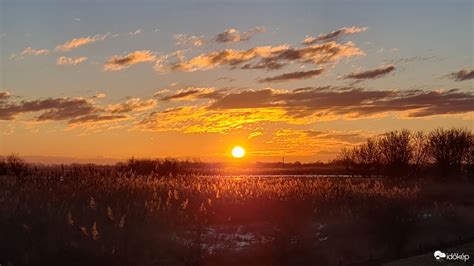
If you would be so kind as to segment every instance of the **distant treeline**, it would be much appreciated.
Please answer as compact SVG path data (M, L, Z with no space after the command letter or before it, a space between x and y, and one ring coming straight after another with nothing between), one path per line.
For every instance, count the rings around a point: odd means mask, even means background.
M347 175L355 177L399 177L404 178L429 176L446 178L455 177L460 178L467 177L474 180L474 139L472 131L458 128L446 129L439 128L430 132L411 132L407 130L393 131L368 139L365 143L349 148L343 148L337 158L327 163L320 162L306 163L297 162L291 163L267 163L263 162L249 163L215 163L169 158L162 159L132 158L124 162L105 166L90 164L52 165L32 165L28 164L18 156L13 154L4 158L0 156L0 175L10 174L17 176L42 173L52 176L56 175L61 176L88 171L92 172L100 171L112 174L167 176L200 175L313 175Z
M459 177L457 178L466 177L473 178L474 172L474 139L473 134L470 130L458 128L444 129L440 128L427 133L421 131L417 132L411 132L407 130L395 131L388 132L382 135L369 139L364 143L348 149L342 149L337 159L331 163L343 166L347 174L368 177L378 176L399 177L410 177L433 176L442 178Z

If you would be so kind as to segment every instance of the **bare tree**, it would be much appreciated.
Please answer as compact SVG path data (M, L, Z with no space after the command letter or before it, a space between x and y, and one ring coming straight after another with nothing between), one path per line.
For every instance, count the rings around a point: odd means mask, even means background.
M385 174L391 176L407 177L410 169L410 163L413 159L412 138L412 134L407 130L402 130L400 131L392 131L384 134L378 138L377 144L380 154L381 162L385 167Z
M423 131L419 131L412 134L411 140L412 144L412 158L411 165L412 169L411 174L416 177L418 177L422 174L422 170L427 167L426 166L428 159L427 136Z
M427 146L430 159L431 159L438 174L444 177L454 175L460 175L463 163L468 163L468 159L470 154L470 150L473 144L473 136L472 132L466 129L453 128L451 129L442 129L440 128L433 131L429 134Z
M339 159L341 161L344 163L349 174L353 175L357 174L362 176L371 177L379 174L379 153L377 148L376 141L372 139L368 139L365 143L354 147L350 149L343 149L340 154Z

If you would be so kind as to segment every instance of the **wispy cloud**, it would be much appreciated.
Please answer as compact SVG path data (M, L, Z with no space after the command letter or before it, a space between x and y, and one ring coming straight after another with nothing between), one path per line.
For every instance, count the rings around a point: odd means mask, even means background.
M87 130L95 130L97 133L101 127L105 127L124 121L131 119L130 115L121 114L115 115L111 115L91 114L93 115L88 115L69 120L67 123L69 129L77 128L81 127Z
M389 66L385 66L370 70L355 72L343 76L344 79L355 79L359 80L368 79L376 79L384 76L396 70L395 66L391 65Z
M449 75L452 79L459 82L462 81L474 79L474 70L469 68L466 68L450 74Z
M328 153L337 153L341 146L348 146L363 142L369 137L374 136L368 132L348 131L324 131L308 130L286 129L281 129L272 133L272 137L265 141L268 148L263 151L264 155L281 156L296 155L300 156L304 155L308 156L323 152Z
M124 69L136 64L148 62L152 62L156 60L155 54L148 50L144 50L140 51L136 51L122 56L112 56L104 65L104 71L115 71Z
M189 60L185 61L181 61L174 64L170 67L173 70L189 72L199 70L213 69L214 68L223 65L237 66L242 63L250 61L258 57L263 57L263 58L271 56L274 53L280 52L289 48L285 44L284 45L274 47L270 46L264 46L256 47L246 50L241 50L227 49L227 50L211 52L206 54L202 54Z
M368 28L366 27L361 27L353 26L351 27L344 27L342 28L326 34L321 34L316 37L308 36L306 37L302 43L302 44L307 45L312 45L319 42L333 41L338 39L344 36L350 35L356 33L364 32L368 30Z
M215 36L214 40L219 43L230 43L246 41L250 40L255 34L260 33L266 32L266 28L262 26L257 26L257 27L250 29L247 31L242 33L238 30L234 28L230 28L225 30L224 32L220 33Z
M106 97L107 95L104 93L97 93L96 95L92 96L92 98L97 99L101 99Z
M10 100L10 94L5 92L0 93L0 120L17 120L21 118L36 122L59 121L65 121L68 125L77 124L91 124L94 122L103 124L107 121L127 120L132 119L144 112L152 109L157 106L157 101L153 99L145 100L137 98L133 98L121 103L111 104L104 106L100 105L94 100L105 97L105 94L101 94L88 98L79 97L75 98L53 98L30 100ZM34 114L32 119L30 115L22 116L26 114Z
M45 49L34 49L30 47L26 47L20 54L21 56L28 55L45 55L49 54L49 50Z
M231 109L254 108L283 108L295 117L315 115L320 118L327 117L338 117L345 116L354 118L391 113L402 113L409 117L421 117L437 115L465 113L474 111L474 94L456 89L445 91L428 91L418 90L406 91L380 90L367 90L349 87L343 88L322 87L320 88L307 88L285 91L272 89L252 90L229 94L211 104L209 109Z
M10 92L6 91L0 91L0 101L5 100L11 97L12 94Z
M138 29L132 32L129 32L129 35L139 35L143 33L143 30L142 29Z
M259 123L276 122L285 122L294 124L301 123L300 119L291 119L285 115L285 111L280 109L230 110L210 110L205 107L188 106L170 109L160 112L154 112L144 119L134 124L134 130L159 132L168 131L177 131L186 133L197 132L211 132L224 133L234 129L237 129L247 125L255 125Z
M47 55L51 52L49 50L45 49L35 49L31 47L28 47L18 54L14 53L10 56L10 59L23 59L25 56L30 55L36 56L43 55Z
M307 71L302 71L287 73L280 75L275 76L262 79L259 80L260 83L277 82L282 82L298 80L308 79L319 75L323 73L324 69L320 68L320 69L311 70Z
M173 94L165 96L160 99L162 101L169 101L186 100L207 99L218 99L226 95L221 92L222 91L217 91L213 88L187 87L189 88L182 89Z
M81 63L82 63L88 59L87 57L66 57L62 56L57 59L57 65L77 65Z
M116 114L117 113L141 112L149 110L155 108L157 105L157 101L153 99L145 100L143 100L139 98L133 98L128 100L123 103L113 104L107 106L107 110L112 113Z
M346 58L364 55L366 54L352 42L348 42L343 44L339 44L335 42L328 42L322 44L310 46L302 48L288 48L272 54L265 58L261 58L261 60L257 62L245 64L240 68L247 69L269 69L267 70L279 69L288 64L295 63L310 63L316 65L332 62L334 63Z
M63 44L62 45L58 45L55 49L57 51L62 51L64 52L72 50L85 45L99 41L102 41L106 39L109 35L110 34L96 34L98 35L78 38L74 38L74 39L67 41Z
M92 113L96 111L97 109L91 101L83 98L49 98L49 99L26 101L12 102L0 103L0 120L13 120L17 116L25 113L34 112L38 112L45 111L35 118L37 121L54 120L62 120Z
M291 63L303 63L322 64L330 62L336 62L342 59L355 56L364 55L363 51L361 50L351 42L340 44L333 42L326 43L302 48L293 48L288 45L270 46L262 46L251 48L247 50L239 50L229 49L202 54L189 60L181 60L171 65L172 70L189 72L191 71L212 69L221 66L229 66L233 68L250 69L266 69L270 70L282 68L284 66Z
M173 37L175 41L175 44L181 46L195 46L199 47L204 45L207 42L203 36L194 36L196 35L189 36L185 34L174 34Z

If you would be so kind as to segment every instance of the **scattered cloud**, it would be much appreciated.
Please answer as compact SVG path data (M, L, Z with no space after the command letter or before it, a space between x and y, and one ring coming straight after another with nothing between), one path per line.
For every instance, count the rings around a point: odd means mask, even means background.
M55 120L64 120L69 118L92 113L97 110L91 101L83 98L49 98L49 99L26 101L0 103L0 120L13 120L17 116L25 113L45 111L43 113L36 117L36 121Z
M293 72L266 78L264 79L260 79L259 81L260 83L277 82L284 82L288 81L299 80L308 79L318 75L322 74L324 70L321 68L313 70Z
M124 114L93 114L91 115L84 116L69 120L67 123L67 128L68 130L80 128L84 130L81 136L93 133L101 132L101 131L114 129L119 128L123 128L123 126L119 123L132 119L132 117L128 115Z
M252 132L248 135L247 139L249 139L249 140L263 135L263 132L259 131L254 131L256 132Z
M170 131L178 131L186 133L199 132L205 132L224 133L234 129L242 128L251 125L255 125L260 123L275 122L285 122L293 124L302 123L299 119L290 119L286 116L284 110L276 109L258 109L252 110L248 109L232 110L210 110L205 107L193 106L187 106L185 107L174 108L158 112L152 112L148 117L134 124L134 130L159 132Z
M142 29L138 29L132 32L129 32L129 35L138 35L143 33L143 30Z
M99 41L102 41L106 39L109 35L110 34L98 34L94 36L83 37L79 38L75 38L71 40L67 41L63 44L62 45L58 45L55 49L57 51L61 51L66 52L79 47L85 45Z
M194 36L196 35L189 36L185 34L174 34L173 37L175 41L175 44L181 46L195 46L199 47L204 45L205 43L206 45L206 41L203 36Z
M0 91L0 101L6 100L10 98L12 94L10 92L6 91Z
M345 88L320 87L316 88L305 88L288 91L271 89L251 90L228 94L210 105L208 109L281 108L287 111L288 115L295 117L315 116L321 119L329 118L333 119L339 117L356 118L402 112L406 117L421 117L439 115L465 113L474 111L474 94L456 89L445 91L429 91L417 90L405 91L383 90L367 90L351 87Z
M107 110L112 113L114 114L119 113L140 112L146 111L155 108L157 105L157 101L153 99L146 100L142 100L139 98L133 98L128 100L123 103L113 104L107 106Z
M434 56L426 56L428 57L422 56L415 56L411 57L408 57L396 59L388 60L384 61L390 64L406 63L419 62L423 62L433 60L440 60L441 58Z
M44 122L53 121L66 122L69 128L80 127L97 128L97 125L107 126L107 123L113 123L137 118L144 112L152 109L156 107L157 101L152 99L146 100L142 100L138 98L132 98L122 103L112 104L102 106L96 103L94 99L105 97L105 94L99 94L88 99L80 97L74 98L52 98L32 100L28 101L22 100L0 101L0 120L16 120L23 119L30 122ZM7 96L2 97L8 100Z
M308 63L317 65L332 62L337 62L342 59L356 56L365 55L354 43L350 42L343 44L339 44L335 42L327 42L327 43L300 48L289 48L274 53L267 57L261 59L259 62L253 63L252 62L242 66L243 69L266 69L268 70L279 69L288 64L296 62L301 64Z
M46 55L50 53L50 51L46 49L33 49L32 47L28 47L18 54L15 53L11 54L10 59L23 59L25 56L30 55L38 56L41 55Z
M26 47L20 54L21 56L28 55L45 55L49 54L49 50L43 49L34 49L30 47Z
M354 119L395 115L407 118L470 113L474 112L474 93L457 89L445 90L409 90L405 91L389 90L370 90L353 87L326 87L309 87L290 90L269 88L256 90L230 91L211 88L190 87L182 89L170 94L166 91L159 95L161 101L171 101L207 99L208 101L158 111L158 99L129 98L123 102L102 105L94 100L106 95L83 98L53 98L30 100L23 100L12 98L10 93L0 92L0 120L23 120L37 122L57 121L66 123L69 128L84 127L88 129L101 130L122 121L132 121L126 126L132 126L133 130L156 131L208 132L226 133L231 130L240 129L255 132L260 130L264 124L287 125L308 125L319 121L341 119ZM337 135L330 135L315 131L304 132L305 136L342 141L341 139L356 141L358 136L353 134Z
M217 81L221 81L234 82L235 80L235 78L227 77L221 77L214 80Z
M155 54L148 50L143 50L141 51L136 51L123 56L113 56L105 63L104 68L105 71L115 71L124 69L136 64L147 62L151 62L156 60Z
M392 72L396 69L394 65L388 65L390 66L385 66L370 70L369 70L358 72L351 73L344 76L343 75L343 79L356 79L360 80L367 79L376 79L384 76Z
M288 45L270 46L262 46L256 47L246 50L239 50L229 49L202 54L189 60L181 60L171 65L172 70L189 72L199 70L205 70L214 68L225 65L235 68L248 69L266 69L270 70L282 68L284 66L295 62L300 63L322 64L330 62L336 62L342 59L354 56L365 55L362 51L351 42L343 44L339 44L335 42L327 42L327 43L301 48L292 48Z
M315 44L319 42L333 41L338 39L344 36L350 35L356 33L364 32L368 30L368 27L361 27L353 26L351 27L344 27L342 28L326 34L321 34L316 37L308 36L306 37L302 43L302 44L307 45L311 45Z
M91 98L96 99L101 99L106 97L107 95L104 93L98 93Z
M474 69L467 68L456 72L449 74L449 78L450 77L454 80L459 82L462 81L474 79Z
M225 94L220 90L216 90L212 88L189 87L184 89L179 90L175 93L161 98L161 101L169 101L186 100L207 99L217 99L222 98Z
M303 131L306 136L320 140L326 139L327 140L333 140L346 143L356 143L365 142L372 134L368 135L367 133L348 131L324 131L310 130L307 130Z
M262 26L257 26L257 27L250 29L247 31L242 33L238 30L233 28L226 29L224 32L220 33L215 36L214 40L219 43L232 43L246 41L250 40L255 34L260 33L266 32L266 28Z
M369 137L373 136L373 134L355 131L323 131L309 130L287 129L280 129L273 133L271 138L265 141L268 147L262 155L283 156L295 155L302 156L309 156L324 152L325 153L335 153L339 152L340 147L353 145L364 141Z
M222 65L226 65L235 66L252 60L258 57L267 57L271 56L271 54L283 51L289 48L287 45L283 45L274 47L270 46L264 46L256 47L246 50L240 50L228 49L221 51L216 51L205 54L202 54L187 61L181 61L172 65L171 68L173 70L189 72L193 71L200 70L212 69Z
M77 65L87 60L89 58L85 57L68 57L62 56L57 59L57 65Z
M153 94L153 97L160 97L164 94L168 93L170 90L168 89L161 89L159 90Z

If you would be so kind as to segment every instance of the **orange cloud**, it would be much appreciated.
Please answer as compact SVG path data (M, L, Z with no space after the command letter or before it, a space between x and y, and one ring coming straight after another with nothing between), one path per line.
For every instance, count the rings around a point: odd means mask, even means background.
M284 82L288 81L299 80L308 79L318 75L321 75L323 73L324 69L320 68L321 69L317 69L308 71L302 71L287 73L280 75L275 76L273 77L269 77L264 79L260 79L259 81L260 83L275 82Z
M71 129L80 127L88 129L96 129L104 127L108 127L112 124L128 120L132 117L123 114L117 115L105 115L93 114L90 115L79 117L68 121L68 128Z
M332 62L336 62L344 58L356 56L365 55L363 51L361 50L351 42L340 44L333 42L329 42L302 48L292 48L288 45L270 46L264 46L256 47L246 50L240 50L228 49L199 55L189 60L182 60L171 65L171 70L190 72L192 71L213 69L217 67L226 65L233 68L250 69L278 69L293 62L302 63L322 64Z
M50 51L46 49L33 49L32 47L28 47L18 54L14 54L16 53L11 54L10 59L23 59L25 56L30 55L38 56L41 55L46 55L50 53Z
M254 64L250 63L243 66L240 68L247 69L278 69L286 65L294 62L301 63L309 63L317 65L333 62L337 62L342 59L357 56L365 55L365 53L351 42L347 42L343 44L339 44L333 41L317 45L314 45L302 48L289 48L262 59L258 62Z
M153 112L146 118L136 123L134 127L137 130L162 132L163 131L178 131L186 133L199 132L206 132L225 133L231 130L259 124L259 123L278 122L285 122L291 124L305 124L307 119L303 118L293 118L286 115L286 110L275 108L247 109L223 110L211 110L204 107L189 107L183 107L170 109L160 112Z
M271 89L251 90L228 94L209 105L209 109L280 108L287 110L288 114L294 117L315 117L319 119L352 118L386 115L390 113L402 113L410 117L420 117L438 115L466 113L474 111L474 94L469 92L456 89L444 91L431 91L417 90L405 91L383 90L368 90L350 87L344 88L321 87L317 88L305 88L288 91Z
M87 37L75 38L71 40L67 41L63 44L56 47L55 50L60 51L66 52L79 47L85 45L99 41L103 41L107 38L109 34L99 34L91 37L89 36Z
M220 91L217 91L213 88L212 88L187 87L189 88L182 89L173 94L165 96L161 98L161 101L180 100L186 100L207 99L218 99L224 96L225 94Z
M212 52L206 54L202 54L189 60L176 63L171 66L171 70L175 70L189 72L193 71L200 70L212 69L221 65L238 65L245 62L252 60L258 57L264 58L272 55L272 54L280 52L288 49L288 45L281 45L276 47L268 46L264 46L256 47L246 50L241 50L227 49L222 51Z
M6 100L11 97L12 94L10 92L6 91L0 91L0 101L5 100Z
M189 36L185 34L174 34L173 37L175 40L175 44L178 45L188 45L195 46L199 47L204 45L206 42L206 40L201 36L193 36L195 35Z
M236 29L232 28L227 29L223 32L216 35L214 39L216 42L223 43L229 43L245 41L250 40L251 36L252 38L254 34L266 32L266 28L262 26L258 26L254 28L242 33Z
M136 64L155 61L156 59L155 54L148 50L144 50L140 51L136 51L123 56L113 56L105 63L104 68L105 71L115 71L124 69Z
M345 79L356 79L360 80L367 79L376 79L386 75L394 71L395 71L395 66L391 65L388 66L382 67L380 67L375 69L358 72L356 72L348 74L343 77Z
M57 65L77 65L87 60L89 58L85 57L66 57L62 56L57 59Z
M26 55L44 55L49 54L49 50L43 49L34 49L30 47L26 47L20 54L21 56Z
M309 156L324 153L337 153L341 147L353 145L363 142L369 137L375 135L369 132L351 131L318 131L310 130L288 129L280 129L272 134L271 138L264 140L265 146L268 147L265 151L261 151L262 155L271 156Z
M155 108L157 105L157 101L153 99L146 100L142 100L139 98L132 98L123 103L113 104L107 106L107 110L112 113L120 113L137 112L141 112L149 110Z
M353 26L351 27L344 27L340 29L334 31L330 33L317 35L319 36L317 37L307 36L302 43L302 44L307 45L312 45L318 42L332 41L342 37L356 33L364 32L368 30L368 28L366 27L359 27Z

